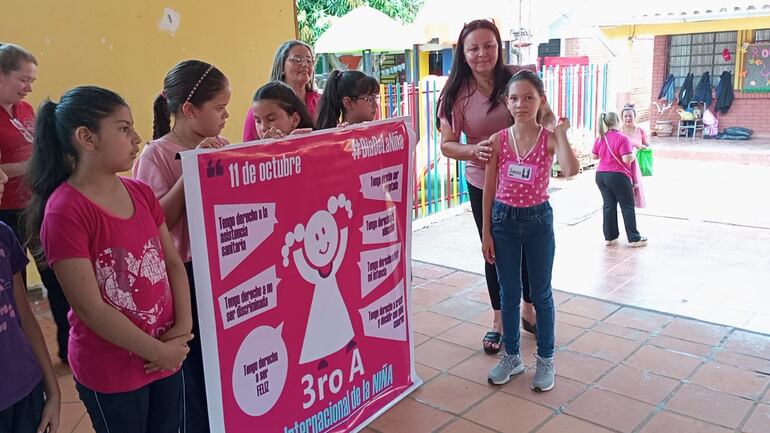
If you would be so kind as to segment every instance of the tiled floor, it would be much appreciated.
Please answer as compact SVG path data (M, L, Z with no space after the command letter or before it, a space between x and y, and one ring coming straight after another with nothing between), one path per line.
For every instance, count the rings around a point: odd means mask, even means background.
M743 329L770 334L770 257L766 252L770 239L770 202L741 199L717 177L690 173L728 172L731 180L739 180L750 197L765 197L770 147L747 148L736 161L752 165L723 164L725 154L733 154L733 144L709 143L694 156L692 144L664 142L659 155L677 159L658 159L656 176L647 180L649 208L638 212L639 228L652 239L647 248L633 249L624 244L608 248L601 241L601 217L592 175L554 185L562 190L551 197L557 217L557 256L552 280L555 288L554 296L557 306L557 386L552 392L538 394L529 390L536 341L524 332L521 345L529 371L500 388L487 385L486 374L499 358L482 353L480 340L493 319L482 273L477 234L469 215L461 215L414 233L413 252L416 257L466 270L462 271L415 261L411 303L418 374L426 383L362 431L369 433L461 433L504 432L527 433L770 433L770 337ZM92 433L90 421L76 394L68 367L56 364L63 396L61 433ZM51 351L55 353L54 326L42 302L38 314ZM711 200L713 195L721 197L717 207Z
M552 180L553 191L550 201L554 211L557 248L553 274L553 288L605 300L770 334L770 256L766 252L770 243L770 201L755 199L766 196L766 180L770 174L770 165L660 158L656 161L656 176L643 179L649 207L635 211L640 232L651 240L646 248L628 248L625 233L621 233L619 245L605 247L602 232L601 196L596 188L593 171L585 172L571 180ZM463 212L413 232L413 259L476 273L484 272L479 239L470 211ZM473 294L468 299L485 302L484 294ZM770 161L770 142L765 153ZM743 186L739 192L734 187L735 183Z
M371 433L487 432L589 433L630 432L649 433L770 433L770 337L736 329L556 291L554 295L557 306L557 387L549 393L534 393L528 388L533 374L535 339L523 332L522 349L528 371L500 388L486 384L486 372L499 360L480 351L480 340L491 319L483 276L415 261L412 300L417 372L426 383L363 431ZM56 367L62 392L61 433L91 433L90 421L77 396L69 368L59 363ZM51 352L55 354L54 326L44 304L38 304L40 322Z

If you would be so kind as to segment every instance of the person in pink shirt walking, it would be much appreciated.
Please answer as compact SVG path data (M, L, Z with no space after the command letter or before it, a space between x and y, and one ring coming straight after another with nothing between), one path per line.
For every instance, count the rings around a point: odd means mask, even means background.
M592 150L593 158L600 161L596 171L596 182L603 199L603 231L606 245L611 246L617 243L619 235L617 216L617 207L620 206L628 241L631 247L640 247L647 244L647 238L640 235L636 223L634 189L641 187L633 182L638 177L634 175L635 168L635 156L632 144L628 137L619 131L620 121L617 114L613 112L600 113L598 125L600 135L595 142Z
M649 146L648 134L644 128L640 127L636 124L636 112L633 104L625 104L621 111L622 125L620 132L627 136L632 145L636 149L645 148Z

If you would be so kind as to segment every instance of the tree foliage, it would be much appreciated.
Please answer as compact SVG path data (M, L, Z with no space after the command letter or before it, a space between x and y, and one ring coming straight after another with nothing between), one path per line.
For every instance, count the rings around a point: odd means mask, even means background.
M297 17L300 39L306 42L312 46L320 36L331 24L331 18L345 15L353 9L362 6L370 6L403 23L412 22L423 3L423 0L297 0Z

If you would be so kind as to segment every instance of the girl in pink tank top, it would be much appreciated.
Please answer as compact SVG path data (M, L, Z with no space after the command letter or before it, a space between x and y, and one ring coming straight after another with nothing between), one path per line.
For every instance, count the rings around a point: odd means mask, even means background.
M553 362L555 339L554 334L555 312L552 295L551 278L555 249L553 225L553 213L549 203L547 190L553 157L557 155L563 174L570 177L578 172L579 165L565 135L570 123L565 120L557 125L552 133L541 126L538 114L542 106L546 103L542 81L533 72L521 71L513 76L507 86L506 107L514 118L514 125L499 132L490 137L492 153L486 166L483 199L482 249L486 260L496 266L500 287L503 328L503 341L506 351L500 362L488 373L488 381L499 386L509 381L511 377L525 371L519 350L520 318L519 300L522 291L521 270L522 254L526 255L531 299L536 311L537 344L536 369L531 388L536 391L550 391L555 385L555 370Z
M547 190L549 182L549 176L553 162L553 154L548 150L549 132L541 126L535 144L527 153L523 153L521 146L517 143L512 126L499 132L500 142L500 151L497 164L497 172L498 186L495 196L497 200L514 207L530 207L546 202L549 197Z

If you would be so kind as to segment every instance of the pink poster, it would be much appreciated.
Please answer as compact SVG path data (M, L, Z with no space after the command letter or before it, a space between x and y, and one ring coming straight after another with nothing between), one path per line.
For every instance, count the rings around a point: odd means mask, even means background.
M357 431L422 383L415 373L409 309L411 220L412 152L415 137L402 118L281 139L233 146L214 151L195 151L183 153L185 188L191 237L209 407L212 430L230 433L327 433Z

